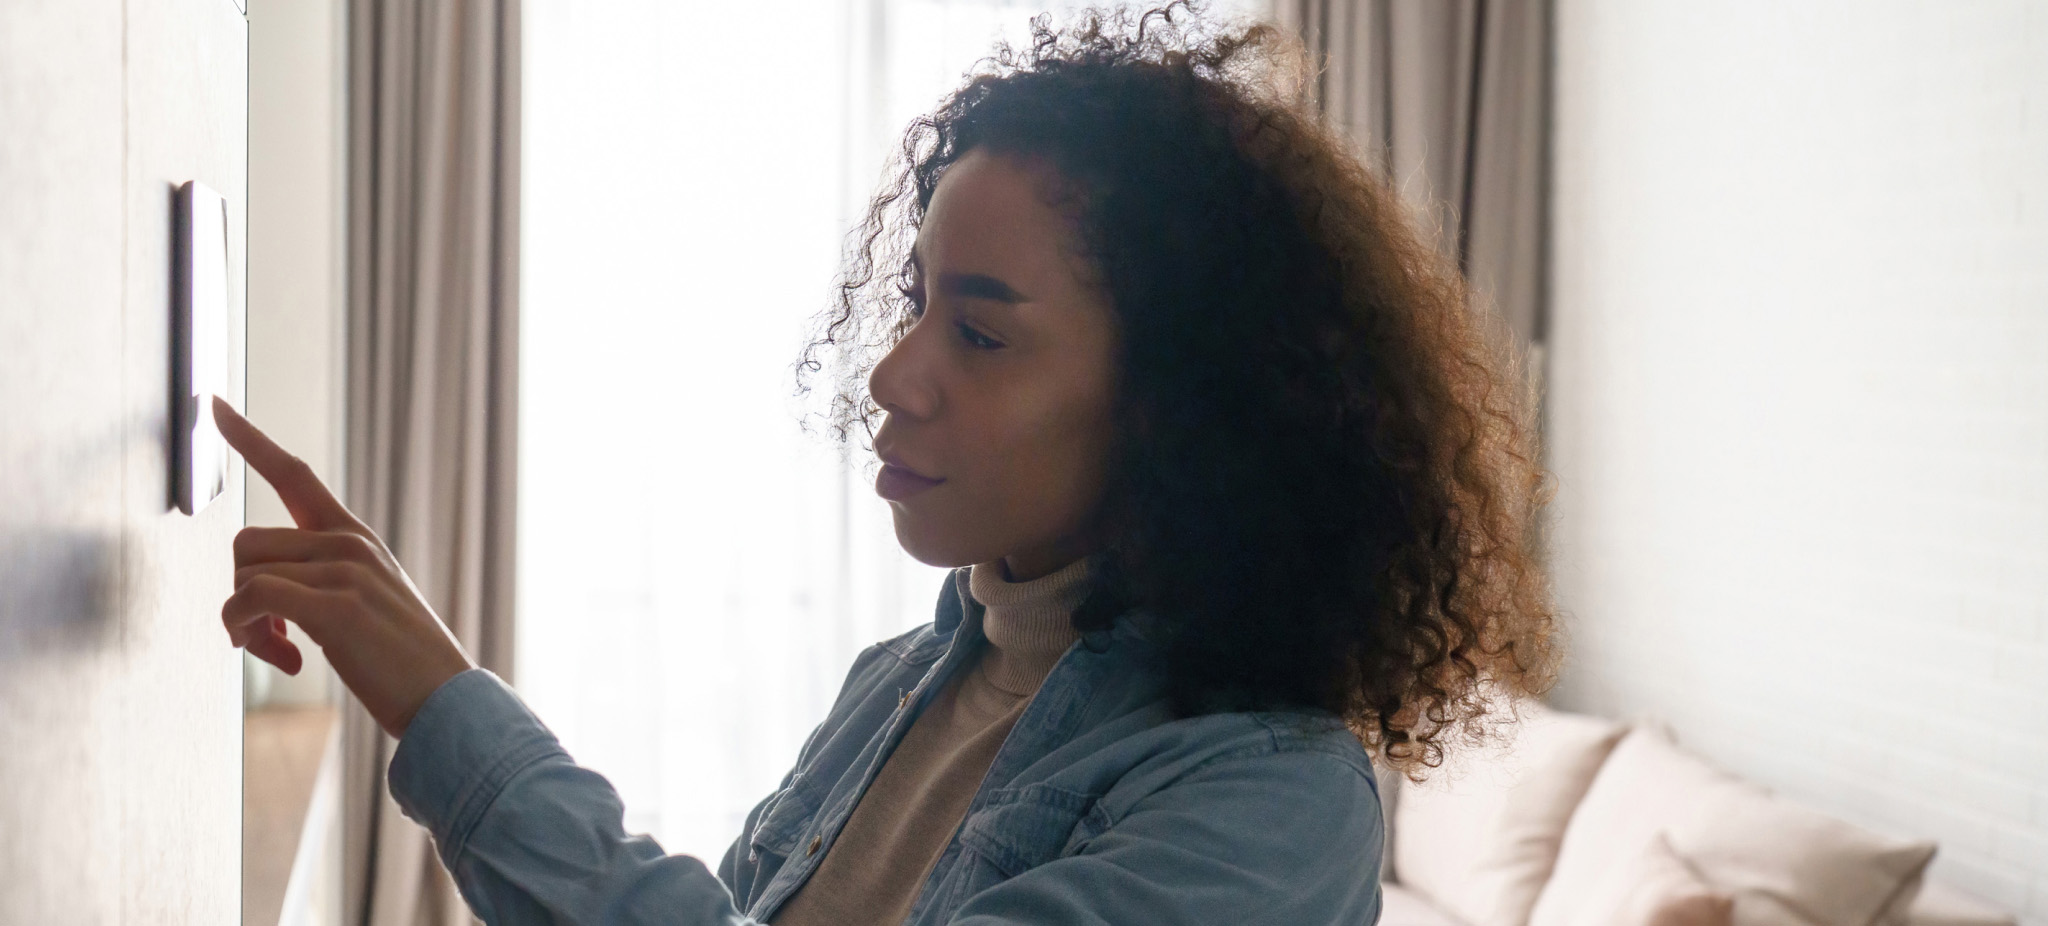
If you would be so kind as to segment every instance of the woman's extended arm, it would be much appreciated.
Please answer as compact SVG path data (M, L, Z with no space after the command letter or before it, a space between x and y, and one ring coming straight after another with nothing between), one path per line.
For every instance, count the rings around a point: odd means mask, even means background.
M422 705L392 759L389 774L392 795L405 813L432 831L439 854L474 912L488 923L678 924L682 926L740 926L757 922L741 915L729 890L697 857L667 854L653 839L624 831L622 802L603 776L575 764L554 737L503 682L486 670L474 669L451 678Z

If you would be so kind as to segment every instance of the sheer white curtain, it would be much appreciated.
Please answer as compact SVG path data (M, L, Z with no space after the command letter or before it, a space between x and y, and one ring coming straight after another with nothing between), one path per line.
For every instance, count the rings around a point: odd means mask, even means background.
M999 35L1020 36L1043 4L941 0L731 0L724 2L526 0L517 687L581 762L604 773L625 796L628 828L715 864L752 804L774 787L830 704L854 655L868 644L929 620L945 573L902 555L862 467L866 454L799 431L790 370L808 318L827 303L844 238L907 122L953 87Z

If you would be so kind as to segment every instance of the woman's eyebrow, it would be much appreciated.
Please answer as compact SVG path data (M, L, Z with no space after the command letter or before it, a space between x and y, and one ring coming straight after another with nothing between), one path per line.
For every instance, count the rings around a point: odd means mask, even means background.
M940 291L965 298L979 298L1011 304L1025 303L1031 300L999 278L987 274L977 273L945 272L938 276L938 287ZM914 276L923 276L923 262L913 246L908 262Z
M938 282L941 290L965 298L977 298L1015 304L1029 301L1026 297L998 278L984 274L949 272L939 275Z
M943 272L938 277L938 291L969 299L989 299L1012 305L1027 303L1031 299L1011 286L982 272ZM909 271L912 277L924 277L924 258L918 254L918 245L925 242L913 242L909 251Z

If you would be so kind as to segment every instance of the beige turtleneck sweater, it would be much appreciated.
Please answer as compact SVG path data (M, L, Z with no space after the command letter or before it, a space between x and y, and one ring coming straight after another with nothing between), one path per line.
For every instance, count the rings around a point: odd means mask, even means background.
M1046 576L1020 583L1008 582L1001 560L970 567L969 594L984 607L983 631L988 640L973 663L954 672L916 718L866 790L815 872L768 921L777 926L852 926L902 923L935 863L952 838L1002 742L1053 665L1078 637L1069 618L1085 591L1086 559Z

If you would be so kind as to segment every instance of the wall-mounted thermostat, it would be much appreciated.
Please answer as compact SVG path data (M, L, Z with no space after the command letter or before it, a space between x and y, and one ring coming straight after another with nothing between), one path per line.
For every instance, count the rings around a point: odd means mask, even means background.
M221 195L194 180L180 187L177 204L173 310L172 459L170 467L173 502L187 514L195 514L225 490L230 452L213 419L211 400L215 394L234 404L228 392L230 308L226 202Z

